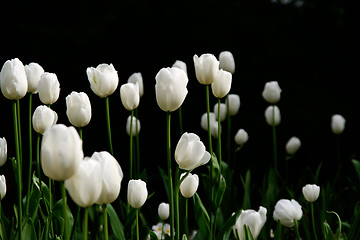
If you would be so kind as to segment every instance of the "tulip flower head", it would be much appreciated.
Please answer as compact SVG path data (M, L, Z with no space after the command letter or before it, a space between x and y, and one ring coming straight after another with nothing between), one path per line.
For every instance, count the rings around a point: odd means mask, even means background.
M127 196L128 202L130 205L132 207L137 209L141 207L145 202L147 198L148 194L147 188L145 182L139 179L137 180L130 180L128 183L128 187Z
M180 191L183 197L188 198L192 197L196 192L198 188L199 184L199 179L197 174L193 174L189 173L183 181L181 182L180 187ZM186 173L182 173L180 177L181 180L184 177Z
M165 220L168 219L170 213L169 208L169 204L167 203L162 202L159 206L158 209L158 214L161 220Z
M1 175L0 178L0 200L1 200L5 197L7 189L6 183L6 179L4 175Z
M212 91L214 96L218 98L222 98L226 96L229 92L231 88L232 78L232 74L229 72L220 69L217 74L215 80L213 81L211 85Z
M42 74L44 73L44 69L37 63L32 62L32 63L29 64L24 66L27 78L28 84L28 88L27 92L33 93L34 94L38 92L38 83Z
M132 124L132 136L137 136L139 134L141 127L140 121L134 116L133 115ZM131 119L131 117L130 115L127 119L126 126L126 131L129 136L130 136Z
M142 97L144 93L143 78L141 73L139 72L135 73L133 73L128 79L128 83L132 83L134 84L138 83L139 87L139 91L140 97Z
M306 184L302 189L303 194L305 198L308 202L313 202L317 200L319 196L320 192L320 187L314 184Z
M229 112L230 116L233 116L237 114L239 110L240 106L240 96L236 94L228 94L228 95L225 102L226 105L229 105Z
M156 235L159 240L162 240L166 238L165 235L168 235L169 238L170 236L171 229L169 224L167 223L160 222L157 224L152 226L152 230ZM150 235L149 234L147 239L150 239Z
M295 137L291 137L288 141L285 148L286 148L286 152L290 155L292 155L296 153L300 147L301 146L301 142L299 138Z
M291 201L286 199L281 199L276 203L274 212L273 213L273 217L275 221L279 221L280 219L280 223L284 226L288 227L292 227L296 224L294 220L299 220L301 219L303 214L301 205L295 200L293 198Z
M201 116L201 120L200 123L202 128L206 131L208 131L208 123L207 114L206 112ZM214 112L210 112L209 116L210 120L210 127L213 124L217 124L217 122L216 117Z
M50 73L46 72L42 74L38 83L38 91L40 100L43 104L48 105L52 104L58 100L60 92L60 84L57 77L55 73Z
M108 97L109 95L113 94L117 87L119 82L118 74L113 65L111 64L99 64L96 68L90 67L88 67L86 71L88 79L90 83L90 86L93 92L97 95L102 98Z
M227 116L227 107L225 103L220 103L220 120L221 122L225 120ZM217 102L214 106L213 111L214 109L215 118L216 122L219 118L219 106Z
M25 68L22 62L18 58L14 58L16 59L7 60L4 64L1 70L0 75L0 87L4 97L10 100L18 100L22 98L26 95L28 88L28 83L26 75Z
M139 104L140 100L139 88L139 84L137 82L136 84L132 83L125 83L127 84L123 84L120 88L120 95L123 106L128 110L131 111L137 108Z
M271 126L274 124L276 126L280 124L281 120L280 109L275 105L270 105L272 106L268 106L265 111L265 118L267 123Z
M7 159L7 142L5 138L3 137L4 138L0 138L0 166L3 166L5 163Z
M331 119L331 128L333 133L337 135L341 134L344 131L345 127L346 120L345 119L342 115L338 114L334 114Z
M241 146L245 144L248 140L249 136L248 138L248 133L243 129L239 129L236 134L234 138L236 143L237 144Z
M36 132L41 134L43 135L46 130L47 129L52 126L56 124L58 117L57 113L48 107L44 105L41 105L36 108L33 114L32 121L33 127Z
M74 91L66 97L66 106L67 108L66 113L69 120L72 125L76 127L82 127L86 126L90 122L92 114L92 112L90 100L87 94L83 92L78 93Z
M199 57L195 54L193 58L196 76L197 79L201 84L206 85L212 84L215 80L218 74L219 70L219 62L213 54L203 54Z
M232 74L234 74L235 70L235 63L233 55L230 51L222 51L219 55L219 68L231 73Z
M240 238L239 240L244 240L245 238L244 225L248 226L250 229L252 237L256 240L259 235L261 230L265 223L267 218L266 216L267 212L267 209L261 206L260 207L258 211L256 211L251 209L247 210L243 210L237 219L235 224L233 228L234 235L237 236L237 233Z
M174 64L173 63L172 67L176 67L183 70L186 74L187 76L187 66L185 62L178 60L176 60Z
M269 103L271 104L275 104L280 100L281 90L277 81L266 82L264 89L262 93L263 98Z

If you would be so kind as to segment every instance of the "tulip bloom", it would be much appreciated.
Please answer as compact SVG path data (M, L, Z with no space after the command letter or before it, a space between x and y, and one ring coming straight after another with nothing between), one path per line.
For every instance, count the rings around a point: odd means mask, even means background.
M260 232L266 221L266 217L267 209L261 206L257 212L256 211L251 209L247 210L242 210L242 211L235 224L233 228L234 235L237 236L236 231L240 238L239 240L244 240L245 238L244 229L244 225L248 226L252 235L252 236L255 240L259 236Z
M52 104L58 100L60 92L60 84L56 75L57 74L51 73L46 72L41 75L38 85L38 91L40 100L42 103L47 105Z
M72 125L78 127L82 127L86 126L90 122L92 114L91 104L89 98L87 94L83 92L78 93L74 91L66 97L66 106L67 108L66 113L69 120Z
M221 122L225 120L227 116L227 107L225 103L220 103L220 120ZM215 118L216 122L219 118L219 114L218 111L219 113L218 106L219 106L217 102L214 106L213 110L214 110Z
M297 152L301 145L301 142L299 138L295 137L291 137L288 141L285 148L286 148L286 152L291 155L295 154Z
M169 208L169 204L164 202L160 204L158 208L158 214L161 220L165 220L168 219L170 213Z
M139 90L139 86L137 82L136 84L130 83L125 83L127 84L123 84L120 88L120 95L123 106L128 110L131 111L137 108L139 104L140 99Z
M176 67L170 68L162 68L157 74L155 78L156 80L155 91L156 95L156 99L159 106L163 111L170 112L177 110L183 103L188 92L187 88L188 78L184 71Z
M345 119L342 115L336 114L334 114L331 119L331 128L333 133L337 135L341 134L344 131L345 127L346 120Z
M139 91L140 97L142 97L144 93L143 78L141 73L139 72L137 73L133 73L128 79L128 83L132 83L134 84L138 83L139 87Z
M243 129L239 129L234 138L236 143L237 144L241 146L247 142L249 137L248 138L248 133Z
M44 73L44 69L37 63L33 63L33 62L25 66L25 70L27 78L28 84L28 88L27 92L33 93L34 94L38 92L38 83L42 74Z
M132 124L132 136L137 136L139 133L141 128L140 121L134 116L133 115ZM127 119L126 127L126 131L129 136L130 136L131 119L131 117L130 115Z
M273 104L277 103L280 100L281 90L277 81L266 82L262 95L263 97L268 103Z
M7 142L5 138L3 137L4 138L0 138L0 166L3 166L5 163L7 159Z
M206 85L212 84L215 80L219 71L219 62L213 54L203 54L199 57L195 54L193 58L196 76L197 79L201 84Z
M147 188L145 182L139 179L137 180L130 180L128 183L128 187L127 198L130 205L132 207L137 209L141 207L145 202L147 198L148 194Z
M185 62L178 60L176 60L174 64L173 63L172 67L176 67L183 70L187 75L187 66Z
M227 96L225 103L227 105L228 103L229 107L229 112L230 116L233 116L237 114L239 110L240 106L240 96L236 94L228 94L228 98Z
M232 74L234 74L235 70L235 63L234 58L231 52L227 51L222 51L219 55L219 68L231 73Z
M280 223L284 226L288 227L292 227L296 224L294 220L299 220L301 219L303 214L301 205L295 200L293 198L291 201L286 199L281 199L276 203L274 212L273 213L273 217L275 221L279 221L280 219Z
M265 111L265 118L267 123L271 126L274 124L275 126L279 125L281 121L281 117L279 108L275 105L270 105L272 106L268 106Z
M44 174L50 178L58 181L62 181L67 179L71 177L76 171L79 165L83 158L82 141L79 135L74 127L67 127L62 124L57 124L47 129L44 134L41 145L41 163Z
M17 58L11 60L7 60L4 64L1 70L0 77L0 87L4 97L10 100L18 100L22 98L27 94L28 84L25 69L23 63Z
M208 131L208 124L207 113L205 113L201 116L201 120L200 123L202 128L206 131ZM210 112L209 116L210 120L210 126L215 125L217 125L217 122L216 117L214 112Z
M232 74L229 72L220 69L217 74L215 80L213 81L211 85L212 91L214 96L218 98L222 98L226 96L229 92L231 87L232 79Z
M113 94L116 89L118 85L119 80L117 72L112 64L108 65L109 64L99 64L96 68L90 67L88 67L86 71L90 85L91 88L93 92L97 95L102 98L108 97L109 95Z
M189 173L187 177L181 182L180 187L180 191L183 197L188 198L192 197L196 192L198 188L199 184L199 179L197 174L193 174ZM187 173L182 173L180 177L181 180L185 175Z
M6 179L4 175L1 175L0 178L0 200L1 200L5 197L7 189L6 183Z
M320 192L320 187L314 184L306 184L302 189L303 194L305 198L308 202L313 202L317 200L319 196Z
M33 114L32 121L33 127L36 132L41 134L43 135L46 130L47 129L52 126L55 125L58 119L58 116L56 112L44 105L41 105L36 108Z

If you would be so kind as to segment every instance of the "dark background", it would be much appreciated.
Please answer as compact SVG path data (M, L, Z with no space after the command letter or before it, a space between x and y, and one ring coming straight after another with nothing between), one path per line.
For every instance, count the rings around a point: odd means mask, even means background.
M307 167L314 171L321 161L323 166L318 185L333 178L337 168L336 155L336 139L330 129L330 117L337 112L346 118L346 128L340 139L344 165L350 165L350 160L359 156L359 125L360 119L357 83L359 79L358 62L358 28L355 1L335 0L292 2L285 4L263 0L190 1L134 1L12 1L8 7L2 7L1 25L0 63L16 57L24 63L37 62L48 72L57 73L61 89L60 98L52 107L59 115L59 123L70 124L66 116L65 97L73 91L85 91L89 96L92 104L93 116L89 125L83 129L85 155L89 156L95 151L108 150L105 116L105 101L94 94L87 79L86 68L103 63L112 63L119 74L119 85L124 84L132 73L141 71L144 81L144 96L140 99L139 114L141 125L140 142L142 167L148 169L148 192L155 192L148 209L166 200L157 165L166 169L165 114L157 105L155 98L155 76L162 67L170 67L177 59L187 63L189 80L188 88L189 92L182 107L184 131L197 133L206 144L208 135L200 126L200 117L206 111L205 98L205 88L196 80L192 58L194 54L213 53L217 58L221 51L227 50L233 53L236 65L231 92L240 95L241 105L238 115L233 118L232 138L240 127L249 133L249 141L238 156L238 172L243 175L247 169L251 169L253 181L261 186L264 175L272 164L272 131L263 118L267 105L261 95L265 82L277 80L283 91L278 105L282 115L282 123L277 127L280 160L285 158L284 146L292 135L300 138L302 146L297 155L290 163L290 174L297 196L301 195L300 186L295 185L299 178L313 181ZM114 152L125 173L121 196L125 198L127 185L129 141L125 131L125 125L129 112L120 104L119 87L110 98L110 107ZM14 156L11 102L0 96L1 116L0 135L8 140L8 156ZM16 191L12 175L10 161L0 171L7 178L8 192L2 204L10 206ZM27 144L27 95L21 102L23 128L23 144L26 152ZM177 126L177 112L172 115L172 150L180 137ZM38 96L34 94L33 109L40 104ZM350 176L356 173L349 167L342 173ZM211 95L211 106L217 100Z

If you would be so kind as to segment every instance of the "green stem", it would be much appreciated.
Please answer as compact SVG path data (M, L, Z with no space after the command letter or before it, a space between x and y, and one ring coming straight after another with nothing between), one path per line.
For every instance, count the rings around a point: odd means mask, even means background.
M220 116L221 118L220 110L221 100L222 99L218 98L218 155L219 163L220 173L221 171L222 160L221 143L221 125Z
M104 220L103 218L104 224L104 239L106 240L110 239L108 237L108 221L107 210L107 206L105 203L103 206L103 216Z
M40 145L41 135L39 132L37 135L37 145L36 152L37 168L38 176L40 188L40 194L43 199L42 186L41 176L40 159Z
M130 131L129 136L130 134L129 146L130 150L129 154L130 162L130 175L129 173L130 179L133 179L133 138L132 134L133 126L133 120L134 112L132 109L131 113L130 124Z
M140 146L139 137L139 133L138 118L139 120L138 113L138 109L137 107L135 111L136 119L137 119L136 122L136 151L137 155L135 156L137 156L136 161L136 178L139 178L140 174Z
M188 198L185 198L185 225L184 223L185 229L185 233L187 237L188 235Z
M315 240L319 239L317 237L315 225L314 213L314 209L313 202L311 202L311 208L312 222L313 231L315 239Z
M300 238L299 229L298 222L295 218L294 220L295 224L295 230L297 238L298 240L302 239Z
M23 158L22 153L22 141L21 126L20 109L20 101L19 99L15 101L17 101L17 116L18 128L19 144L19 148L20 156L19 154L20 159L21 169L21 174L22 172L22 162Z
M82 141L83 139L83 135L82 132L83 134L82 127L78 127L78 132L81 139Z
M88 238L88 207L86 207L85 209L84 207L83 223L83 240L87 240Z
M231 157L231 118L229 110L229 98L227 94L226 108L227 106L227 153L228 163L232 168Z
M53 189L53 183L52 179L49 178L48 188L49 190L49 215L50 213L49 221L49 225L52 236L54 236L54 232L52 220L53 212L52 213L53 209L53 198L52 194L53 192L52 187Z
M180 185L179 176L179 168L180 167L176 166L175 175L175 201L176 219L176 232L175 230L177 240L181 239L180 238L180 223L179 218L180 220L179 213L179 189Z
M139 240L139 222L138 217L139 213L139 209L136 209L136 226L137 238L135 239Z
M110 121L109 104L109 97L107 97L105 98L106 106L106 117L107 123L108 139L110 148L110 152L113 156L113 148L112 144L111 129Z
M169 112L167 112L167 137L167 157L168 173L170 189L170 201L171 229L171 236L172 240L175 240L174 231L175 224L174 205L174 199L173 184L172 175L171 156L171 136L170 132L171 128L170 129L171 121L171 113Z
M212 139L211 132L210 115L210 108L209 91L209 85L206 85L206 96L207 112L207 116L208 132L209 149L211 156L213 152L212 145Z
M65 186L63 181L61 181L60 184L62 199L62 212L64 220L64 238L65 240L69 240L70 239L69 230L69 223L67 213L67 202Z
M76 214L74 220L73 225L70 236L70 239L74 239L73 237L75 232L76 226L80 217L80 208L78 205L76 209Z
M29 93L29 109L28 120L29 126L28 124L29 134L29 157L28 162L29 160L28 176L27 195L28 197L26 209L26 213L28 213L29 207L29 199L31 189L31 185L32 181L31 182L32 176L32 93Z
M275 105L273 105L272 125L273 137L273 152L274 164L274 168L276 172L278 170L277 157L277 142L276 133L275 116Z

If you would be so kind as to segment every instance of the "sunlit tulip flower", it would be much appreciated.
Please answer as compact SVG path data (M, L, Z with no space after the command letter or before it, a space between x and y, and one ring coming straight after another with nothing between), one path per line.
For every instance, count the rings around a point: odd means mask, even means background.
M276 126L280 124L281 120L280 109L275 105L270 105L272 106L268 106L265 111L265 118L267 123L271 126L272 126L274 122L275 127Z
M210 153L206 151L205 145L203 143L197 135L193 133L189 133L185 132L181 137L176 147L175 152L175 159L178 164L180 169L187 170L192 170L198 167L207 163L210 159Z
M219 55L219 61L220 63L219 68L231 73L232 74L234 74L235 70L235 63L233 55L230 51L222 51Z
M308 202L313 202L317 200L319 196L320 192L320 187L314 184L307 184L302 188L302 192L305 198Z
M228 95L225 101L225 104L229 103L229 112L230 116L233 116L237 114L239 110L240 106L240 96L236 94L228 94Z
M33 93L37 93L38 91L38 83L42 74L44 73L44 69L37 63L32 62L32 63L29 64L24 66L27 78L28 84L28 88L27 92Z
M237 219L237 220L233 228L234 235L237 236L236 231L240 239L238 240L245 240L244 225L249 226L252 237L256 240L260 233L260 232L266 221L266 219L267 209L261 206L260 207L258 211L256 211L251 209L247 210L243 210Z
M290 155L292 155L296 153L301 146L301 142L299 138L295 137L291 137L286 144L285 149L286 147L286 152Z
M239 129L236 134L234 138L236 143L237 144L241 146L247 142L249 137L248 138L248 133L243 129Z
M92 112L90 100L87 94L83 92L78 93L74 91L66 97L66 106L67 108L66 113L69 120L72 125L78 127L83 127L87 125L90 121L92 116Z
M188 78L186 73L182 70L176 67L170 68L162 68L157 74L155 78L156 80L155 91L156 95L156 99L159 106L163 111L170 112L177 110L183 103L188 92L187 88Z
M44 104L49 105L47 104L52 104L58 100L60 92L60 84L56 75L57 74L51 73L46 72L41 75L38 85L38 90L40 101Z
M169 216L170 212L169 209L170 208L168 203L165 203L163 202L159 205L158 210L158 214L161 220L166 220Z
M102 185L103 187L102 178L102 171L100 162L91 158L87 157L81 161L77 169L73 175L69 179L65 180L65 187L73 201L79 206L85 208L95 204L99 197L102 192Z
M197 174L193 174L189 173L183 181L181 182L180 187L180 191L183 197L188 198L192 197L196 192L198 188L199 184L199 179ZM181 180L184 177L186 173L182 173L180 177Z
M266 82L262 95L263 97L268 103L273 104L277 103L280 99L281 94L281 90L277 81Z
M113 65L111 64L99 64L96 68L92 67L88 67L86 71L88 79L90 83L90 86L93 92L97 95L102 98L108 97L109 95L113 94L116 89L118 86L119 81L118 74Z
M123 172L117 160L108 152L104 151L100 152L94 152L90 158L97 161L100 163L101 167L102 190L100 195L96 202L98 204L106 204L111 203L115 201L119 195L121 187L121 183L123 178Z
M1 70L0 77L0 87L4 97L10 100L17 100L22 98L27 94L28 84L24 66L22 62L18 58L14 58L16 59L7 60L4 64Z
M168 238L164 236L167 235L168 235L169 238L171 229L169 224L167 223L160 222L157 224L152 226L152 230L156 235L159 240L165 240L163 239ZM147 240L150 240L150 235L148 235Z
M44 174L50 178L58 181L62 181L68 179L74 174L83 158L82 141L77 131L72 126L68 127L62 124L57 124L52 126L46 130L43 136L41 146L41 164Z
M215 80L219 71L219 62L213 54L203 54L199 57L195 54L193 58L196 76L197 79L201 84L206 85L212 84Z
M201 117L201 127L206 131L208 131L208 124L207 117L207 113L204 113ZM210 126L214 124L212 123L214 123L218 124L217 123L216 117L214 112L210 112L209 116L210 120Z
M147 190L146 183L143 181L139 179L137 180L130 180L128 183L127 199L130 206L137 209L141 207L145 202L148 196L148 192Z
M222 98L226 96L229 92L231 88L232 78L232 74L229 72L220 69L217 74L216 78L215 79L211 85L213 95L218 98Z
M220 120L221 122L225 120L227 116L227 107L225 103L220 103ZM219 106L217 102L214 106L213 110L215 115L215 120L218 121L219 117L218 111L218 106Z
M33 127L36 132L41 134L43 135L46 130L47 129L52 126L56 124L58 117L57 113L48 107L44 105L41 105L36 108L33 114L32 121Z
M337 135L342 133L344 131L345 127L346 120L345 119L342 115L336 114L334 114L331 119L331 128L333 133Z
M133 115L132 124L132 136L137 136L139 133L141 128L140 121L134 116ZM131 117L130 115L127 119L126 127L126 131L129 136L130 136L131 118Z
M5 138L3 137L4 138L0 138L0 166L3 166L5 163L7 159L7 142Z
M140 100L139 89L139 85L137 82L136 84L132 83L125 83L127 84L123 84L120 88L120 93L121 101L123 105L127 110L131 111L137 108L139 104Z
M295 200L293 198L291 201L286 199L281 199L276 203L274 212L273 213L273 218L275 221L279 221L280 219L280 223L284 226L288 227L292 227L296 224L294 220L299 220L301 219L303 214L301 205Z
M135 73L133 73L128 79L128 83L132 83L134 84L138 83L139 87L139 91L140 97L142 97L144 93L143 78L141 73L139 72Z
M176 67L182 69L187 75L187 66L185 62L178 60L176 60L174 64L173 63L172 67Z
M1 175L0 178L0 198L1 196L0 200L1 200L5 197L7 189L6 183L6 179L4 175Z

